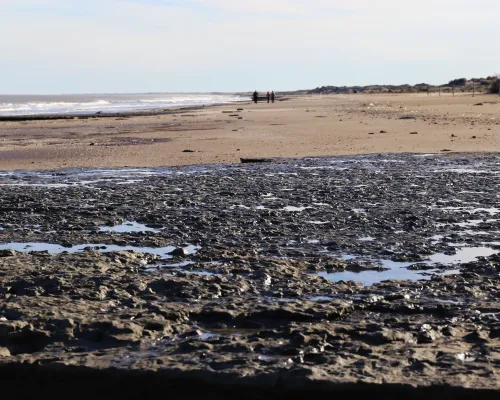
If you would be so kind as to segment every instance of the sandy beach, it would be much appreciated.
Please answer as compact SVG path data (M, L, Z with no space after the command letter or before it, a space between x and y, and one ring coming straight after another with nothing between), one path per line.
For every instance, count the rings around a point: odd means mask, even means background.
M299 157L383 153L438 153L444 150L454 152L483 152L500 151L500 97L492 95L424 95L376 95L356 94L352 95L295 96L272 104L247 102L222 106L203 107L195 110L180 110L161 115L81 118L58 120L0 122L0 170L29 169L35 170L77 167L168 166L221 163L238 163L242 157Z

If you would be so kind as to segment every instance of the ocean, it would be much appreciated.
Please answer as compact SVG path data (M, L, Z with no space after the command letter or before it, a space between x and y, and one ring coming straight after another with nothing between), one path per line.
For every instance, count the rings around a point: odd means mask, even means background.
M107 113L124 112L194 106L207 105L245 100L246 98L235 94L187 93L147 93L145 94L106 94L50 95L0 95L0 116L31 115L72 114L94 114L98 112Z

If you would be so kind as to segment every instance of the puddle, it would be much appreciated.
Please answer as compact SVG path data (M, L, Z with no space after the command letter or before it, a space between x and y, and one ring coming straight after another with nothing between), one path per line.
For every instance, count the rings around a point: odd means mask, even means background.
M192 245L188 245L184 247L183 248L187 254L188 255L192 255L196 253L197 251L201 249L201 246Z
M473 214L483 212L489 213L490 215L494 215L500 213L500 209L493 207L489 207L491 208L476 208L472 209L472 212Z
M375 241L377 239L373 237L362 237L364 238L359 238L358 241L367 242Z
M225 262L223 261L209 261L208 264L216 266L220 266L225 265Z
M477 226L484 222L486 222L482 220L469 220L467 221L458 223L454 223L452 224L458 226L463 227L468 227Z
M3 173L0 177L10 178L3 181L0 186L23 186L49 188L66 188L85 187L93 189L98 189L97 185L101 183L109 183L117 185L128 185L142 182L150 177L171 175L175 172L169 168L147 169L131 169L119 169L111 170L103 169L89 170L71 169L63 170L56 174L42 174L38 172L33 172L23 173L15 172L7 174ZM12 182L12 178L17 178Z
M333 282L346 281L356 281L368 286L387 280L404 280L408 281L429 280L435 274L443 276L457 274L461 271L456 269L443 271L438 269L426 270L411 270L407 267L417 264L437 265L435 264L448 265L461 264L474 261L479 257L487 257L500 252L489 247L482 246L480 247L465 247L458 249L454 255L447 255L442 253L438 253L430 256L427 261L421 262L396 262L389 260L380 260L381 266L389 269L385 271L370 271L354 272L346 271L330 273L326 272L322 272L313 275L323 277ZM342 258L346 260L357 258L351 255L347 255ZM487 243L491 245L496 243Z
M316 297L311 297L306 300L313 302L331 301L339 299L333 296L314 296Z
M466 212L472 214L483 213L487 213L491 215L489 216L493 216L499 213L500 213L500 209L495 207L469 207L449 206L447 207L433 207L434 209L443 211L458 212Z
M471 174L477 174L496 173L489 171L481 170L466 168L447 168L449 169L445 169L435 170L431 172L440 173L452 173Z
M121 169L100 169L90 170L78 173L76 175L84 176L101 175L116 176L120 176L149 175L151 176L160 174L160 171L151 170L149 169L127 168ZM164 171L163 173L168 173L168 171Z
M301 212L307 209L313 208L311 207L303 207L305 206L299 207L291 206L287 206L283 208L284 211L293 212Z
M170 264L152 265L149 267L157 269L168 268L182 268L190 265L194 265L196 263L193 261L186 261L177 263Z
M239 208L246 209L250 209L250 207L244 205L238 204L240 205L234 205L229 208L232 209Z
M305 222L309 224L320 225L324 225L329 223L330 222L320 221L307 221Z
M264 199L262 200L279 200L279 198L275 196L275 195L271 193L267 193L267 194L260 196Z
M447 207L431 207L434 209L444 211L464 211L468 209L464 207L457 207L449 206Z
M224 275L220 274L207 271L183 271L181 272L190 275L210 276L214 276L221 277Z
M206 271L200 271L176 269L172 269L169 273L164 274L164 276L173 276L177 275L174 273L179 273L187 275L209 276L211 277L214 276L221 277L224 275Z
M450 225L452 225L462 227L470 227L479 226L480 224L487 223L493 223L499 221L498 219L475 219L473 220L468 220L463 222L455 223L438 223L437 222L436 227L444 227Z
M72 184L49 184L29 183L1 183L0 186L4 186L23 187L33 187L54 188L66 188L71 187L76 185Z
M138 223L134 221L127 221L120 225L114 226L101 226L100 229L101 232L129 233L138 232L150 232L157 233L161 232L159 229L150 228L143 224Z
M431 237L430 240L434 242L438 242L446 237L443 235L435 235Z
M463 232L459 232L459 235L469 235L473 236L486 235L490 236L491 235L500 233L497 231L490 231L492 232L481 231L467 230Z
M325 278L333 282L346 281L354 281L361 282L363 285L368 286L387 280L406 280L410 281L427 280L431 278L428 276L420 275L424 272L431 272L429 271L412 271L405 268L415 263L414 262L400 263L387 260L382 260L382 266L386 268L392 268L389 270L380 272L378 271L372 271L354 272L346 271L330 273L326 272L322 272L316 275Z
M200 335L200 338L204 340L212 339L222 337L239 337L252 335L262 330L260 329L254 329L232 328L227 328L223 329L215 329L207 331Z
M125 185L138 183L143 182L143 180L139 180L135 179L137 180L130 180L120 181L115 184L119 185Z
M485 246L479 247L464 247L458 250L455 255L447 255L440 253L433 255L429 257L429 264L445 264L466 263L474 261L479 257L486 257L495 254L499 253L499 251Z
M84 244L67 247L55 244L45 243L37 243L32 242L28 243L14 243L0 244L0 250L4 250L8 249L23 252L27 252L46 251L50 254L59 254L63 252L75 253L84 251L86 248L96 250L103 253L107 252L133 250L142 253L148 253L158 255L164 258L172 258L169 254L177 248L175 246L171 246L160 248L112 245L102 244Z

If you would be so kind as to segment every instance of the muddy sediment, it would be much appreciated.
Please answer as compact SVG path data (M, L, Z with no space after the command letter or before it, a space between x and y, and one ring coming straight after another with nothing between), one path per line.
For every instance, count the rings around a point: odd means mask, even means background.
M190 394L190 388L206 388L206 397L227 392L275 398L285 394L338 393L358 395L441 397L498 396L500 363L500 216L499 197L500 155L419 155L405 154L288 160L277 160L273 163L154 169L82 170L0 173L0 368L4 377L67 382L96 379L125 388L134 380L149 388L155 385Z

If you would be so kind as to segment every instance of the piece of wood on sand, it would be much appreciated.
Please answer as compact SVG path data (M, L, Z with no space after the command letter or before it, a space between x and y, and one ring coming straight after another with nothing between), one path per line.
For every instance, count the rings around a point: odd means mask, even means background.
M241 163L269 163L273 162L273 159L271 158L240 158Z

